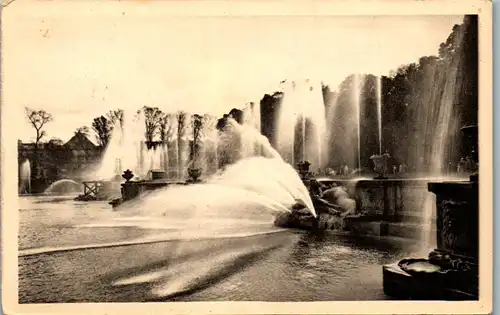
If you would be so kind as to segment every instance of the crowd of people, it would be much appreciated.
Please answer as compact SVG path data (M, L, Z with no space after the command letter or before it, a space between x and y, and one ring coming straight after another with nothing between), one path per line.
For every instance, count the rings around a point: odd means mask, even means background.
M459 162L455 165L450 161L445 172L450 173L472 173L478 171L479 165L469 156L461 158ZM351 169L347 164L343 164L338 167L334 168L328 167L324 169L319 169L316 173L312 173L309 175L316 175L337 176L346 177L362 173L360 169ZM402 176L417 171L414 167L412 170L409 166L404 163L398 164L400 165L394 164L389 167L388 172L395 177Z

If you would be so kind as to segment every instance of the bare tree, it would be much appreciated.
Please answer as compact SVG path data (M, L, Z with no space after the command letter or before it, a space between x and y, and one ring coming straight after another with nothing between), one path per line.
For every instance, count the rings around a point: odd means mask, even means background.
M47 133L43 130L44 125L49 122L53 120L52 115L44 110L36 110L26 107L25 109L27 117L30 122L36 131L36 135L35 146L37 149L40 141Z

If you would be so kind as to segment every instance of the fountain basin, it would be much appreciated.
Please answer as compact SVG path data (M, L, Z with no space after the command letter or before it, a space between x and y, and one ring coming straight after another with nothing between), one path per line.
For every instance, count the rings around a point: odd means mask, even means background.
M348 195L356 201L356 209L341 219L336 215L317 209L319 213L324 213L323 219L318 218L315 223L318 229L341 229L356 235L379 236L392 236L415 239L421 238L422 232L435 233L435 211L433 210L430 217L426 217L425 207L433 207L433 196L427 189L428 184L431 179L427 178L359 179L345 179L329 177L315 177L303 181L307 188L311 188L313 180L328 188L333 185L344 187ZM290 224L284 226L311 230L311 223L307 222L299 223L297 218L290 218Z
M382 179L345 179L322 177L312 178L326 186L336 185L345 187L349 196L356 200L356 210L354 214L345 217L342 224L342 229L357 235L380 236L392 236L415 239L420 238L425 229L430 233L435 233L435 210L433 209L430 217L425 217L425 206L434 208L433 195L427 188L430 178L404 178ZM310 184L306 181L306 186Z

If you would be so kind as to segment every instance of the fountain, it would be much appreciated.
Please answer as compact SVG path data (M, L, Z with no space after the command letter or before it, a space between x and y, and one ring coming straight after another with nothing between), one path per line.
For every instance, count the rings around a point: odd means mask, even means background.
M436 196L428 191L428 183L437 180L450 180L463 181L459 176L442 175L446 150L451 151L453 143L451 139L459 119L453 105L463 101L459 99L464 77L460 72L461 56L458 55L451 59L447 71L438 71L437 65L430 65L424 70L423 91L416 101L422 104L415 109L415 122L411 127L416 137L411 137L407 154L407 163L413 165L418 173L425 170L427 175L401 178L395 172L389 176L388 168L395 167L389 156L382 154L382 78L376 78L376 95L378 139L378 153L370 157L377 175L374 179L362 179L357 181L354 194L358 204L357 217L346 218L346 229L354 233L382 236L399 236L420 239L423 247L430 246L434 241L428 236L435 232L436 209L435 204ZM355 75L352 79L354 86L355 91L360 84L360 78ZM454 39L458 45L464 40L462 32ZM359 105L358 92L354 92L355 103ZM354 110L359 117L358 105ZM358 141L358 162L360 158Z
M382 155L382 80L381 76L377 76L376 81L376 88L377 108L377 119L378 125L377 123L378 130L379 150L379 155Z
M31 194L31 166L30 162L27 158L21 165L19 179L20 177L20 192L24 194Z
M44 194L48 194L52 195L57 194L72 194L81 192L82 188L82 184L79 183L73 180L67 179L63 179L57 181L53 183L45 190Z
M409 299L445 299L478 300L478 253L479 246L478 223L478 209L479 205L478 196L479 180L477 174L473 174L468 181L454 181L432 182L428 183L428 190L436 195L437 218L436 223L436 230L437 248L430 253L427 259L405 259L395 264L383 266L384 292L390 296ZM473 143L472 155L477 159L477 125L462 128L463 132L472 139Z
M256 161L272 160L273 170L269 169L266 178L273 181L283 189L291 196L296 196L288 201L291 205L295 203L297 199L301 200L307 209L315 215L314 207L310 198L307 190L296 171L289 165L285 163L279 154L270 144L267 138L261 135L252 125L240 124L233 119L229 118L227 123L229 128L223 133L231 135L229 143L225 143L225 150L242 152L240 150L246 151L243 144L247 144L252 143L252 147L258 147L261 149L248 151L235 163L246 163L250 165L248 169L256 170L256 168L269 168L270 162L257 163ZM127 180L122 185L122 200L112 200L111 205L117 206L142 196L145 192L160 189L169 186L175 186L191 184L201 185L208 184L232 173L233 168L226 169L221 172L216 173L202 183L198 180L203 170L193 164L187 169L190 177L186 182L179 182L175 183L164 181L141 180L139 179L134 180L135 176L130 169L122 176ZM257 174L250 173L243 171L246 177L253 178ZM262 160L256 158L263 154ZM237 169L243 172L241 168L235 168ZM239 174L233 174L236 178ZM255 182L259 182L256 177ZM276 176L272 175L276 172Z
M361 87L360 76L357 74L355 74L354 79L354 87L353 91L354 95L353 94L354 100L354 105L356 110L357 138L357 165L358 169L361 168L361 153L360 155L361 149L361 106L360 97L362 86Z
M287 162L294 166L299 161L308 160L317 167L324 167L324 161L323 156L326 154L324 149L326 137L326 116L321 87L321 85L314 82L311 80L307 79L298 81L286 81L282 82L284 95L277 119L277 127L275 136L277 149ZM301 131L296 134L297 128Z

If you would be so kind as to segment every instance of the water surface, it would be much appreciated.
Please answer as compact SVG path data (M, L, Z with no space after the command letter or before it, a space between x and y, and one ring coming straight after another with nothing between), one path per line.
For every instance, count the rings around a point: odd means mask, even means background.
M112 211L110 206L104 202L78 202L62 197L24 197L20 199L19 268L19 303L82 302L195 301L286 301L379 300L388 298L382 292L382 265L410 255L417 245L397 239L356 238L335 233L317 234L275 228L271 222L242 219L237 229L234 222L219 223L219 233L211 233L209 238L203 225L211 225L205 221L196 229L191 226L188 232L179 233L180 223L167 218L128 216L120 211Z

